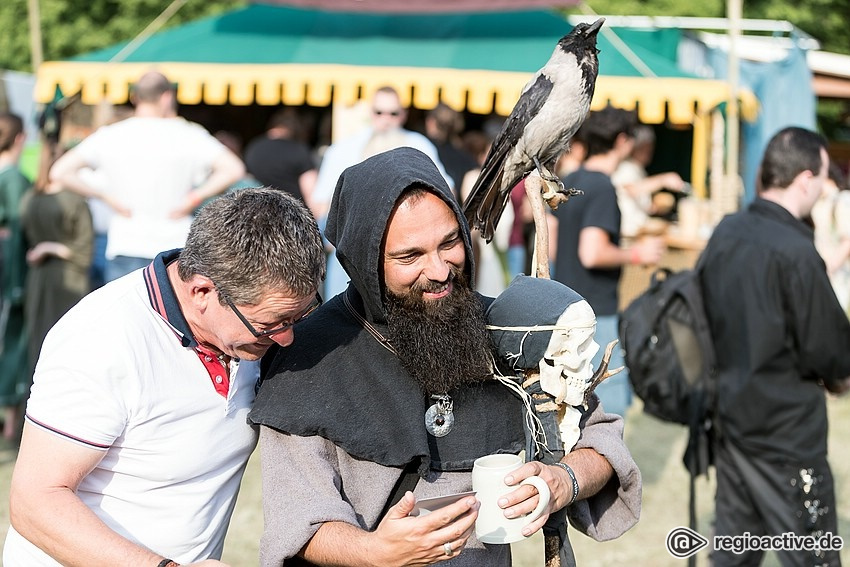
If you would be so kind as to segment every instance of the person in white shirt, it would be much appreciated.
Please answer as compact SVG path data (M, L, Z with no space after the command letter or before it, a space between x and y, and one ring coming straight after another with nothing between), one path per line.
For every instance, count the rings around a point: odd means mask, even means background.
M44 341L27 407L23 435L10 489L10 527L2 554L5 567L112 565L162 567L178 564L218 565L241 479L258 434L245 420L255 397L260 359L273 344L288 346L294 339L293 325L321 304L317 291L324 275L325 259L320 233L313 217L299 200L279 190L254 188L229 193L204 206L193 223L184 249L160 253L148 266L112 282L89 294L56 323Z
M105 280L110 281L148 264L158 252L183 246L188 232L193 211L208 198L221 193L246 173L242 161L203 128L176 115L176 92L173 84L161 73L151 71L141 77L133 88L134 116L100 128L57 160L50 171L50 180L60 182L64 187L87 197L100 198L115 211L107 232ZM102 173L103 189L90 185L80 174L86 167Z
M611 180L616 189L618 205L621 211L621 236L625 238L636 238L652 215L664 214L669 212L675 204L675 198L669 195L666 203L657 194L664 189L678 193L686 193L690 187L678 173L672 171L649 175L645 169L652 161L655 148L655 133L651 126L639 123L634 130L634 146L630 155L620 163L611 176Z

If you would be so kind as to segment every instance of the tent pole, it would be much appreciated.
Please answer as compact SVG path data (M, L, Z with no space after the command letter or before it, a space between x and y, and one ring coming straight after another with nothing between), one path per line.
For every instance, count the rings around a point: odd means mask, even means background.
M693 143L691 155L691 184L694 189L694 193L697 198L704 200L708 198L707 181L709 172L708 161L710 149L710 133L709 112L701 108L697 108L693 122Z
M727 178L726 189L731 193L729 202L737 202L739 193L739 129L740 125L738 107L739 71L738 45L741 32L742 0L727 0L727 15L729 23L729 43L728 66L729 98L727 106L727 153L726 168Z
M43 60L43 51L40 16L39 0L28 0L28 16L30 37L31 63L34 72L37 72Z
M188 0L173 0L171 4L167 7L145 28L135 37L120 51L111 58L109 62L122 62L129 56L151 36L163 26Z

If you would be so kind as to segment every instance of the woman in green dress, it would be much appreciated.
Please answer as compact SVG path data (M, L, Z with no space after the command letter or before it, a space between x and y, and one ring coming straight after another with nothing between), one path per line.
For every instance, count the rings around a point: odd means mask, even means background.
M27 360L26 335L24 331L24 287L26 270L25 253L26 249L20 224L19 211L21 198L31 185L18 168L18 163L25 140L21 118L11 113L0 113L0 255L0 325L0 405L3 409L3 439L7 442L16 442L20 431L21 414L20 409L27 396L31 377Z
M86 199L70 191L64 190L59 183L47 181L46 175L41 174L37 180L32 190L24 195L21 204L21 222L29 248L26 254L28 269L25 294L26 300L24 313L28 337L30 373L34 370L44 338L56 321L90 291L89 270L91 266L94 236L90 211Z

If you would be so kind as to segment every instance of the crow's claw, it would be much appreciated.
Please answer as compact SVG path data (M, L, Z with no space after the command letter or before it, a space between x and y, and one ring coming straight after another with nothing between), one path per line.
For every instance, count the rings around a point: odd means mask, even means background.
M583 194L583 191L573 188L566 189L560 181L555 188L549 181L544 181L548 190L542 194L542 197L552 210L556 210L561 203L566 203L571 197Z
M565 192L563 183L558 178L555 182L542 177L543 183L542 197L547 203ZM562 198L557 201L562 203Z
M556 183L563 189L563 185L559 177L550 171L549 169L542 165L536 156L530 156L536 168L538 173L542 179L549 182Z

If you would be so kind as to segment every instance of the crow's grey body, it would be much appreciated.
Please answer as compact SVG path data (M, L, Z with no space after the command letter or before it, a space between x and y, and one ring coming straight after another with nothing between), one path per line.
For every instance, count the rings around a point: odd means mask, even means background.
M479 229L486 240L491 241L496 226L509 198L511 190L518 182L536 168L535 161L548 171L539 172L544 178L552 176L558 159L567 150L569 142L587 115L594 90L598 67L596 35L604 20L600 19L592 24L579 24L567 35L560 40L549 60L524 87L519 99L487 155L480 174L464 204L464 212L471 226Z

